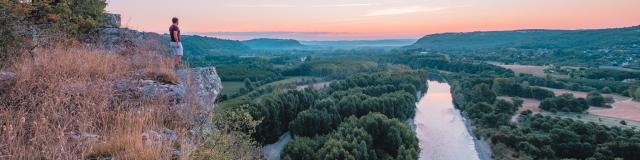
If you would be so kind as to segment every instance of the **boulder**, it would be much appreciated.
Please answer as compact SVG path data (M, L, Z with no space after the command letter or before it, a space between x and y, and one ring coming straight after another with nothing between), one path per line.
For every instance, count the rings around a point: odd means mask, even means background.
M16 74L11 72L0 72L0 94L4 93L5 92L15 84L16 80Z
M121 26L121 15L119 14L105 13L105 20L103 26L103 28L120 28Z
M146 32L141 32L134 30L122 28L103 28L99 30L99 37L97 40L97 45L106 50L112 52L116 53L121 52L129 48L136 48L140 45L158 44L157 49L162 50L169 51L169 47L168 43L162 43L164 42L168 42L168 37L156 33Z
M151 130L145 131L142 135L143 141L148 145L154 145L159 144L165 142L173 141L177 140L177 134L175 131L165 128L163 128L157 131Z
M221 81L216 71L215 67L206 67L202 68L181 69L177 71L178 84L169 84L151 80L141 80L137 82L137 86L136 90L139 91L139 94L144 97L154 97L158 96L169 97L177 106L183 103L187 103L186 100L188 93L193 93L195 103L200 107L199 109L206 112L211 111L214 107L217 96L220 94L222 88ZM117 83L116 87L121 88L117 90L124 90L127 88L131 88L131 84L125 84Z
M197 104L205 111L212 111L215 106L215 102L217 97L220 93L222 89L221 80L217 73L215 67L205 67L203 68L195 68L180 70L176 73L179 79L179 86L186 88L191 88L195 90L195 95Z
M216 99L222 90L221 80L217 74L215 67L205 67L201 68L182 69L177 71L178 84L172 84L164 83L153 80L122 80L115 83L115 88L118 96L124 96L120 98L132 98L139 97L156 98L160 97L169 99L172 104L171 110L182 116L187 116L194 119L194 128L207 128L204 123L208 121L206 114L210 113L214 109ZM192 115L196 113L199 115Z

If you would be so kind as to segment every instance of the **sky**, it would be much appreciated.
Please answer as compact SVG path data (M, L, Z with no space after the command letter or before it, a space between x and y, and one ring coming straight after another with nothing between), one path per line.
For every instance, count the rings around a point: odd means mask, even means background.
M640 0L107 0L109 4L107 8L108 12L121 14L124 27L150 32L167 33L173 16L180 18L180 28L183 33L213 36L221 38L241 40L255 38L289 38L303 40L347 40L370 39L416 39L428 34L448 32L459 32L528 29L586 29L626 27L640 25Z

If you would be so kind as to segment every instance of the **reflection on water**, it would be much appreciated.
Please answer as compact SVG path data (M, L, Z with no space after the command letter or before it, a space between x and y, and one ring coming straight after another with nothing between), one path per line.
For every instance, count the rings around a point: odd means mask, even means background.
M285 146L290 140L291 142L291 136L290 132L286 132L286 133L280 136L278 141L276 143L265 145L263 148L263 153L266 159L269 160L277 160L281 159L280 157L281 153Z
M421 151L420 155L420 159L425 160L478 160L479 158L475 146L473 138L469 133L458 110L454 108L450 91L450 86L446 83L442 83L435 81L429 81L428 84L429 87L427 92L420 100L417 105L416 116L414 120L417 136L420 142Z

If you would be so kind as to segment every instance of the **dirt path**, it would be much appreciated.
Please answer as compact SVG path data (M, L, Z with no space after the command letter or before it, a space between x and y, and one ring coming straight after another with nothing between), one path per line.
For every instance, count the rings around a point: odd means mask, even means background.
M539 100L528 98L521 98L523 101L522 107L518 110L516 114L513 115L510 121L514 123L517 123L518 121L519 113L523 112L527 110L531 110L532 112L536 113L540 112L540 107L539 109L540 102ZM504 96L500 96L496 98L504 100L511 102L513 97Z
M321 82L317 83L304 85L296 86L296 90L303 90L310 87L313 89L317 90L325 88L329 86L331 82Z

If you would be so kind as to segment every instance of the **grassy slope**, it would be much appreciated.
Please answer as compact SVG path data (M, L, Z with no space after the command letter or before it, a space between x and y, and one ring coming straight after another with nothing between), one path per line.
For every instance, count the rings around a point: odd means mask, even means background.
M248 95L257 90L258 90L266 88L270 86L274 86L277 90L281 89L285 89L289 86L287 85L306 79L318 78L320 77L302 76L290 76L282 80L269 83L261 86L257 88L253 91L249 93L245 94ZM235 98L227 100L218 104L219 108L223 110L230 109L229 107L235 107L239 106L243 104L247 104L251 101L256 100L247 96L240 96ZM245 85L241 82L231 82L230 84L226 84L226 85L230 85L232 87L238 87L238 86L242 87ZM225 92L226 88L224 89L223 90L223 94L234 94L230 91L226 93ZM225 82L223 82L223 87L225 87ZM258 99L265 95L261 95L261 96L256 99Z
M232 95L238 92L239 92L240 88L244 87L244 82L240 81L223 81L222 84L223 87L222 94L228 95Z

